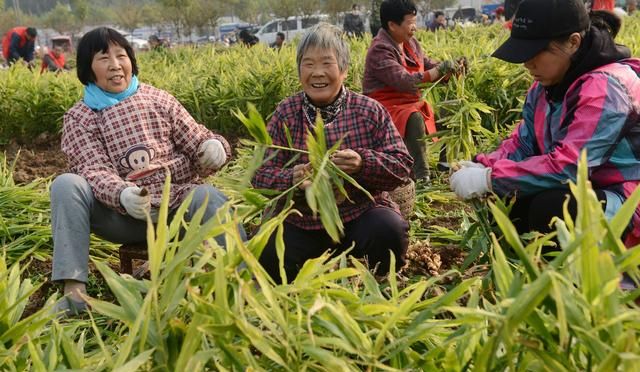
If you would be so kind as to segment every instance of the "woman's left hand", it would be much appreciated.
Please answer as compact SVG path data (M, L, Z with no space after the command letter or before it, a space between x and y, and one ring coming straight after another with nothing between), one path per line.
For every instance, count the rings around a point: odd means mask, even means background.
M464 166L453 174L450 178L450 186L457 196L463 200L467 200L483 196L491 191L491 168L478 167L472 166Z
M336 151L331 157L332 162L340 169L346 173L350 175L358 173L362 168L362 159L360 155L355 151L350 149Z
M205 169L210 169L217 170L223 166L226 160L227 156L224 147L221 142L215 139L211 139L206 141L202 143L199 149L198 155L199 157L198 161L200 166Z

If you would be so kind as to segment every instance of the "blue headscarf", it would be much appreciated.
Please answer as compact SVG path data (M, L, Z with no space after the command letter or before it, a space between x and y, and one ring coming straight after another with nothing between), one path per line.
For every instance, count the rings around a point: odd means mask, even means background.
M85 86L83 100L86 105L95 110L101 110L110 107L131 96L137 91L138 85L138 80L136 75L133 75L130 84L125 91L118 93L113 93L107 92L100 88L94 83L90 83Z

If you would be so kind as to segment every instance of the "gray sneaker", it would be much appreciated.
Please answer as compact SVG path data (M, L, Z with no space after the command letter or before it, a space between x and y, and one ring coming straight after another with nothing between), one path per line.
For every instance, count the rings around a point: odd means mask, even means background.
M66 296L64 296L56 302L54 306L53 311L58 318L65 318L80 315L88 310L88 306L86 302L82 301L76 301Z

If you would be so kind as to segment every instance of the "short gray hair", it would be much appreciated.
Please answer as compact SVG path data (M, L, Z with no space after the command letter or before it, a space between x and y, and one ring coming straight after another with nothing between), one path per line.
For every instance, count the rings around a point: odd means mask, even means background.
M336 26L325 22L321 22L310 28L302 37L297 48L297 61L298 73L300 73L301 62L304 54L308 49L316 47L323 49L332 50L335 54L340 72L343 72L347 70L350 60L349 48L342 36L342 30Z

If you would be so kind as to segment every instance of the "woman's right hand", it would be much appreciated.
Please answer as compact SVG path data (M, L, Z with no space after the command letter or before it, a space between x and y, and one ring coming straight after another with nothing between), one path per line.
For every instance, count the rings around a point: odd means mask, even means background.
M455 60L449 60L443 61L436 67L441 78L447 78L454 73L457 77L458 75L466 73L468 67L468 63L466 57L461 57Z
M293 167L293 174L292 179L293 185L295 185L302 181L304 181L298 186L301 190L305 190L307 188L311 185L310 179L302 180L310 176L312 171L312 167L310 163L305 164L298 164Z
M151 201L150 196L147 190L136 186L127 187L120 193L120 202L129 215L137 219L142 220L146 219L146 212L150 212L151 205L150 202Z
M482 198L488 193L492 191L491 176L491 168L468 166L464 166L450 176L450 188L460 199L465 200L476 198Z

